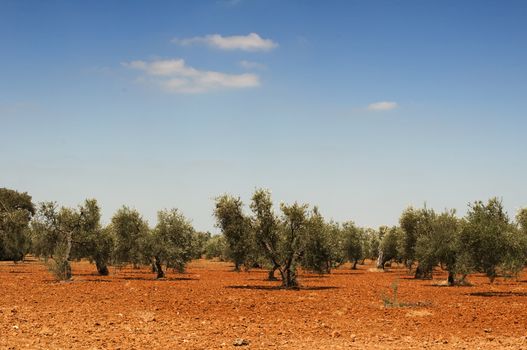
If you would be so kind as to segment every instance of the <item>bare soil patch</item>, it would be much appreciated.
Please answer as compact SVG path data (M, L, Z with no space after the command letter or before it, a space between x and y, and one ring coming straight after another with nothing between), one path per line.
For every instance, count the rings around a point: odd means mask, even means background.
M437 272L432 280L421 281L410 278L404 268L392 267L388 273L368 271L373 265L360 266L357 271L345 266L322 278L317 275L304 273L299 277L302 287L298 290L277 289L278 282L266 281L267 272L262 270L235 273L231 264L201 260L192 263L185 274L169 273L165 280L155 280L149 269L111 269L111 276L98 276L93 265L83 262L73 264L74 281L63 283L55 282L43 264L35 260L17 264L0 262L0 349L241 349L421 349L425 348L488 349L500 348L527 349L527 274L523 274L519 281L499 279L492 285L481 275L470 275L472 286L439 288L435 285L447 275ZM398 300L417 307L385 308L381 295L391 293L390 287L395 279L399 279Z

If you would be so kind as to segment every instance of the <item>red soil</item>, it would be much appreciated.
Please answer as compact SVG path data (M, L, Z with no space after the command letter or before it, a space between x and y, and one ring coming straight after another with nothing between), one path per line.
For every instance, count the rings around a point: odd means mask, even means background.
M346 266L328 275L301 274L300 279L303 289L298 291L274 289L278 282L266 281L267 273L261 270L236 273L229 264L202 260L191 263L186 274L169 273L168 279L156 281L148 269L111 269L111 277L96 276L94 266L84 262L73 264L74 280L66 283L55 282L43 263L32 261L19 264L0 262L0 349L93 349L97 348L124 349L231 349L236 339L246 339L249 344L238 348L245 349L356 349L385 348L393 349L454 348L476 349L504 348L527 349L527 274L516 280L498 280L492 285L481 275L469 276L473 286L461 287L443 287L438 285L446 276L438 271L434 280L420 281L412 279L403 268L393 268L385 273L369 271L370 266L359 266L359 270L353 271ZM415 304L407 307L384 308L382 294L391 295L391 283L398 279L399 302Z

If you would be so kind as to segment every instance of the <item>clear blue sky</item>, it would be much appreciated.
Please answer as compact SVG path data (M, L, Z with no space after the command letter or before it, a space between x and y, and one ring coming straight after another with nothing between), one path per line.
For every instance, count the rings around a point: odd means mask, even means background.
M408 205L457 208L462 216L469 201L501 196L512 217L527 201L527 1L292 1L234 0L190 1L0 1L0 186L29 192L36 201L55 200L64 205L77 205L89 196L99 200L106 223L116 209L124 204L137 208L154 225L157 209L179 207L199 230L214 230L213 198L225 192L240 195L247 203L255 187L271 188L275 202L296 200L318 205L325 216L339 221L353 220L362 225L396 224L401 211Z

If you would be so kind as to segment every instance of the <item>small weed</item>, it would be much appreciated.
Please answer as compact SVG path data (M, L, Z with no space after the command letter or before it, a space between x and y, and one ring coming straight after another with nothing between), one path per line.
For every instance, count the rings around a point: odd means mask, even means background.
M47 264L49 270L55 277L58 281L66 281L71 279L71 267L68 261L54 260L50 260Z
M391 288L392 290L392 296L387 295L383 293L381 296L385 308L394 308L415 307L424 307L432 305L430 302L400 302L398 296L399 279L397 279L392 282Z
M383 293L382 296L381 295L384 305L384 307L387 308L399 307L401 306L398 300L398 290L399 280L397 279L393 281L391 286L392 290L392 297L389 296Z

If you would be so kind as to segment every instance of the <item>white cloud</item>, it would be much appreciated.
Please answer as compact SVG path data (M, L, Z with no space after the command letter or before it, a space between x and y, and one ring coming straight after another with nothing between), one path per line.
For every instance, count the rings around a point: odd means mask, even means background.
M247 35L227 36L223 36L219 34L215 34L198 37L180 39L176 38L172 39L172 42L184 46L196 44L202 44L219 49L224 50L262 51L269 51L277 47L279 45L270 39L264 39L254 32Z
M249 61L245 60L243 60L239 62L240 66L244 68L245 69L265 69L267 68L266 65L258 62Z
M393 110L399 107L397 103L396 102L388 101L379 101L381 102L372 103L368 105L367 109L370 111L386 111Z
M169 60L157 60L148 62L139 60L125 63L122 64L128 68L144 71L150 80L168 92L181 93L203 93L224 88L238 89L245 88L256 87L260 85L259 76L254 74L230 74L214 71L199 70L195 68L188 66L183 59L171 59Z

